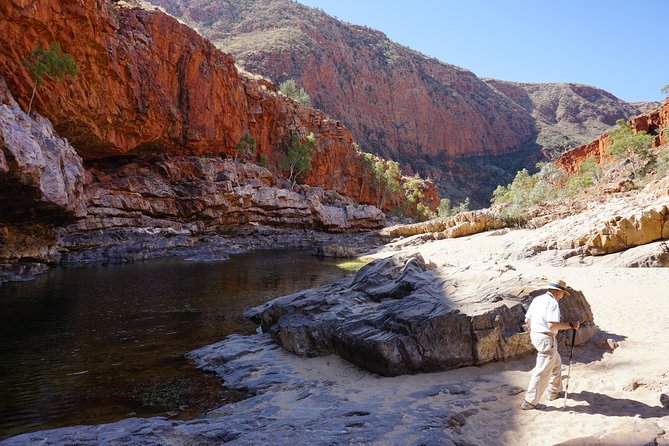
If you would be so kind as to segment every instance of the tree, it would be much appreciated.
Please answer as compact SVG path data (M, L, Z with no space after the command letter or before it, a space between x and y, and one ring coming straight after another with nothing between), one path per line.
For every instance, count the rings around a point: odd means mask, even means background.
M244 159L250 156L255 153L256 149L255 139L249 134L248 130L242 137L239 142L235 147L235 159L238 157Z
M668 84L664 86L661 90L662 93L666 95L669 95L669 84Z
M284 170L289 171L288 180L292 182L292 188L299 181L303 181L311 167L312 159L317 148L317 140L312 132L306 138L306 142L302 142L297 135L293 136L291 146L288 150L286 157L281 161L281 165Z
M55 42L50 45L49 49L45 49L40 45L31 52L22 62L23 66L28 70L33 80L33 89L27 113L30 114L32 105L37 89L43 81L45 76L61 80L67 75L74 76L78 73L78 68L72 55L63 52L59 42Z
M373 154L361 151L356 143L355 147L359 155L358 162L362 175L361 174L362 179L359 194L358 201L362 200L362 195L364 191L367 181L374 178L374 172L373 168L375 156Z
M293 79L289 79L280 84L280 91L286 96L307 107L311 107L312 103L310 97L302 87L298 89L296 83Z
M655 137L644 132L646 131L634 132L630 124L621 118L617 123L618 127L613 130L609 133L612 143L609 149L610 153L620 160L625 159L629 159L633 177L636 177L638 170L646 164L652 158L652 154L650 150Z

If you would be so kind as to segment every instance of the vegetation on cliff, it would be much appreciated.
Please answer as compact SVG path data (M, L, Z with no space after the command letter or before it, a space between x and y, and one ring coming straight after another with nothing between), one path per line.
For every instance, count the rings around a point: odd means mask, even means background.
M282 168L288 172L288 179L294 187L297 182L302 182L310 170L314 153L318 146L317 140L312 132L306 137L304 143L296 134L292 138L291 144L288 150L286 156L282 159L281 164Z
M288 79L280 84L279 89L280 92L289 98L292 99L306 107L312 107L311 97L305 92L304 88L298 88L294 79Z
M27 113L30 114L33 102L37 89L43 82L45 77L50 77L54 79L62 80L66 75L75 76L78 71L78 67L73 56L62 51L60 42L55 42L50 45L48 49L38 45L22 62L23 66L27 69L33 81L33 88L28 107Z

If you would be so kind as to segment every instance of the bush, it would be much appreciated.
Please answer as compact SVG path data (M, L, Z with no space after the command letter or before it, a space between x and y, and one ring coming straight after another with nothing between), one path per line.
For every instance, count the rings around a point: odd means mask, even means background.
M67 75L74 76L78 73L78 68L72 55L63 52L59 42L55 42L50 45L49 49L45 49L41 45L36 48L22 61L23 66L27 69L33 81L33 89L27 112L30 115L33 100L37 89L43 81L45 76L61 80Z
M298 89L296 83L292 78L281 83L279 88L281 93L282 93L289 98L307 107L312 107L311 97L307 94L303 88Z
M599 182L602 176L602 169L592 156L581 163L578 169L578 173L569 177L565 189L564 194L568 196L572 196L585 189L590 187Z
M469 211L470 200L468 196L465 200L455 207L451 207L451 201L445 198L440 200L440 203L437 209L437 213L438 217L442 217L446 218L454 216L460 213Z
M652 160L652 154L650 150L655 137L643 131L635 133L629 123L622 119L617 121L618 127L613 130L609 133L612 143L609 152L620 160L625 159L629 159L633 177L636 178L638 174L644 174L643 168Z
M289 171L288 180L292 182L294 187L298 181L303 181L311 168L312 159L317 148L317 140L312 132L306 138L306 142L302 142L298 136L293 136L291 146L288 150L286 157L281 161L281 165L284 170Z
M235 160L237 157L245 159L251 156L256 153L256 148L255 139L251 136L248 130L242 137L239 142L235 147Z
M520 226L524 224L526 211L530 206L543 204L559 196L564 189L567 176L565 171L558 168L552 163L541 163L536 166L540 169L535 175L530 175L526 169L519 171L511 184L504 186L498 186L494 192L491 200L492 204L502 206L500 216L508 226Z

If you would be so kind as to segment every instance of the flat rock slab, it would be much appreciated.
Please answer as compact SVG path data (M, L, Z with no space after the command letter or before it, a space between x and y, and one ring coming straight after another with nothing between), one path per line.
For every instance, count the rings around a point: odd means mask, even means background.
M248 311L245 315L257 323L289 352L305 357L323 356L334 353L363 369L387 376L443 370L517 358L534 351L523 327L525 312L532 298L546 291L546 278L525 278L510 266L489 263L457 268L438 268L425 262L419 254L407 257L396 256L375 261L362 268L355 277L330 285L282 297ZM580 291L570 289L571 296L560 302L563 320L582 320L584 328L579 333L577 344L585 343L596 333L591 308Z

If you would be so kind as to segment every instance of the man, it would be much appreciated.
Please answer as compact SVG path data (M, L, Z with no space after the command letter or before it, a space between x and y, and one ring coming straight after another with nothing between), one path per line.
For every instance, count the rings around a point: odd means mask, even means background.
M572 329L577 330L580 326L580 322L560 323L560 317L559 300L569 294L566 289L566 283L562 280L551 280L547 286L548 290L545 294L535 297L530 305L525 317L525 321L530 332L531 341L537 352L536 364L533 370L525 398L521 405L521 409L526 410L538 408L538 402L548 387L550 401L560 398L562 389L561 359L557 349L556 337L558 330Z

